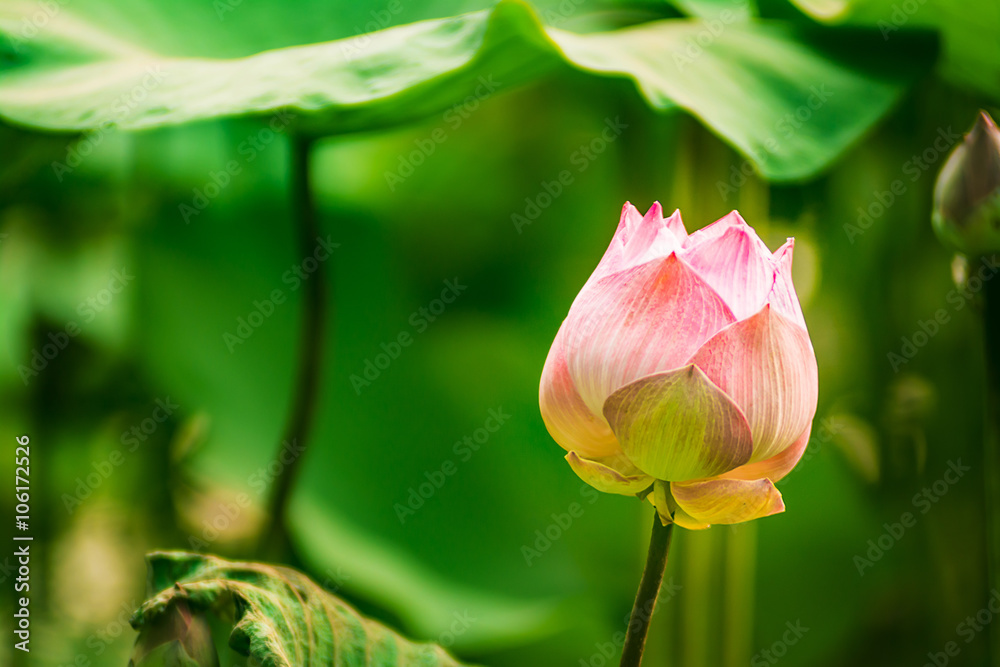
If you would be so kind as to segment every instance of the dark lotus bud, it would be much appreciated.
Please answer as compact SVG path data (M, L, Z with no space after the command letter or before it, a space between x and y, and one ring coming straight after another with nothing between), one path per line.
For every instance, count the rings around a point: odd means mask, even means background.
M992 119L985 111L981 111L977 121L962 143L954 149L941 170L934 190L933 226L940 239L952 248L970 256L978 256L1000 251L1000 131Z
M204 615L196 611L192 612L186 600L178 599L167 608L164 612L141 627L128 667L218 667L219 663L209 625Z

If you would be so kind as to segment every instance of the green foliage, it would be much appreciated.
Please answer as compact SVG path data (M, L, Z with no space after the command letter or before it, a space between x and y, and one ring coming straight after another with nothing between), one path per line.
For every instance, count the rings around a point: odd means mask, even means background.
M347 604L295 570L260 563L228 561L217 557L180 552L161 552L148 555L150 595L130 621L138 631L184 599L195 612L211 613L233 621L228 646L264 667L347 667L359 665L459 667L459 663L439 646L410 642L377 622L365 618Z
M793 0L801 9L820 21L865 26L877 29L888 44L916 29L934 30L940 34L943 43L940 67L943 75L955 83L990 96L995 101L1000 100L1000 41L996 38L1000 29L1000 4L992 0L970 0L959 2L951 0L912 0L908 3L892 0Z
M462 659L497 666L596 664L614 649L639 576L651 508L628 498L590 498L537 414L538 374L560 321L610 239L623 201L679 207L692 230L738 207L773 248L796 236L796 278L820 366L821 404L806 460L779 486L789 511L760 521L752 651L769 650L798 618L810 631L782 657L782 667L918 664L955 637L955 625L983 606L982 493L968 474L924 514L911 500L959 459L979 471L981 371L973 299L954 291L948 261L929 228L930 190L944 156L939 141L969 126L979 106L989 107L994 43L983 39L991 14L948 29L936 75L923 76L936 55L928 40L906 34L936 12L930 2L884 41L877 21L892 18L892 1L858 26L814 22L782 1L581 2L570 17L556 3L421 1L387 2L146 0L72 0L18 45L39 4L6 1L0 9L0 115L18 127L0 126L0 424L6 441L27 432L40 447L41 492L32 496L36 545L48 556L33 562L33 629L46 650L31 653L30 667L124 666L132 640L126 618L143 598L140 554L155 549L204 549L236 559L249 553L281 454L278 441L289 408L302 305L288 210L287 133L300 130L339 134L317 144L312 166L325 238L340 245L328 261L330 312L317 419L286 520L292 544L285 559L367 615L416 638L442 643ZM655 614L649 661L662 665L675 647L720 647L717 628L685 623L690 611L721 597L718 581L690 534L678 534L668 576L682 586ZM142 82L83 75L127 72L146 56L175 68L174 96L139 100L120 119L145 131L60 134L33 130L86 128L115 115L93 101L113 102ZM403 71L398 59L363 60L394 29L428 38L403 42L419 71ZM857 563L905 511L919 522L859 574ZM897 369L885 357L933 323L940 308L950 320ZM343 90L324 80L349 74L338 47L351 38L369 44L351 61L363 67ZM952 86L956 48L969 52L985 85ZM89 304L123 266L135 279L91 316ZM432 320L418 314L440 297L447 279L469 287ZM71 321L81 329L53 359L38 356ZM771 178L811 180L770 187L751 176L747 153ZM367 370L405 332L413 338L387 366ZM493 72L498 94L471 100L478 76ZM718 34L704 31L732 5L749 6ZM982 636L962 648L962 660L983 665L986 645ZM180 406L137 440L159 401ZM511 416L473 450L492 409ZM849 467L857 451L876 464L862 477ZM366 90L382 80L402 87L381 98ZM811 85L835 93L813 109ZM628 126L607 142L606 119ZM477 619L453 634L456 612Z
M12 65L0 78L0 115L13 122L49 130L144 129L232 115L284 113L280 122L314 134L337 134L379 128L426 117L469 99L481 99L570 65L592 75L630 78L649 105L658 110L685 109L744 154L770 179L785 180L806 177L824 168L884 116L915 77L929 66L932 50L887 45L876 35L855 36L850 49L835 53L820 49L788 25L746 21L746 10L701 20L657 20L629 28L580 34L542 24L534 10L520 0L503 0L494 9L392 27L356 37L303 46L292 46L233 59L167 56L149 49L144 40L120 36L82 18L55 16L59 28L22 43L17 37L15 20L0 21L0 31L13 41ZM870 58L862 64L851 56L862 49Z

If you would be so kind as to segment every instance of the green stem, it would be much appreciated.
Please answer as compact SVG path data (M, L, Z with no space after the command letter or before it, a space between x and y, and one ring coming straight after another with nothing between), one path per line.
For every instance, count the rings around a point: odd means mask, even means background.
M642 657L651 620L661 585L666 565L673 524L663 525L658 515L654 514L652 532L645 566L631 613L620 665L622 667L639 667Z
M984 438L984 472L986 503L988 574L990 590L995 590L1000 584L1000 280L991 280L984 283L983 294L983 330L987 377L986 420ZM1000 667L1000 629L990 628L992 660L993 667Z
M304 290L299 360L291 411L276 456L280 456L286 447L297 453L288 464L284 465L274 481L266 523L260 534L259 554L278 554L288 546L287 530L284 523L285 512L304 457L315 414L323 352L323 333L326 316L326 269L323 262L317 262L317 269L303 282ZM291 142L291 159L290 190L296 233L296 248L300 261L314 254L320 233L314 195L310 180L310 162L312 138L293 135Z

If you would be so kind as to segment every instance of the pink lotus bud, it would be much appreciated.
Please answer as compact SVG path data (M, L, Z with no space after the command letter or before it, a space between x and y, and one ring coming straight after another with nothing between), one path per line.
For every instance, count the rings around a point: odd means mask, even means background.
M970 256L986 255L1000 250L1000 131L986 111L981 111L975 124L963 141L952 152L942 168L935 185L932 224L940 239L953 249Z
M784 510L780 494L773 484L792 469L805 449L817 403L818 379L815 357L791 278L793 239L773 254L736 211L688 236L678 211L665 220L658 202L643 216L627 203L610 247L573 303L553 343L541 377L540 411L551 436L568 452L567 461L581 478L602 492L648 496L664 519L691 528L742 522Z

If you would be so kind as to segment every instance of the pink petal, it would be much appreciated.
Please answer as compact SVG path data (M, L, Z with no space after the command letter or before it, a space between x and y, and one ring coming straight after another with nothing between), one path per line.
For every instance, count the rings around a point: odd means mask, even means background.
M741 466L720 476L725 479L757 480L766 478L773 482L777 482L786 476L796 465L804 453L808 444L812 426L811 421L806 429L792 445L771 458Z
M585 285L582 291L598 280L623 268L623 259L626 247L640 228L642 224L643 218L634 206L627 202L623 206L619 224L605 253Z
M662 207L658 201L655 201L649 208L643 218L643 223L649 223L651 222L657 224L658 226L662 226L664 220Z
M647 212L629 238L625 246L621 263L618 271L638 264L640 258L644 257L657 241L662 232L666 232L660 204L655 203ZM677 248L677 243L671 243L660 256L665 256ZM673 241L673 235L669 233L670 241ZM663 244L661 239L659 245Z
M770 252L753 230L734 210L725 217L688 237L682 256L723 298L738 319L749 317L763 306L774 282L774 269Z
M716 476L748 462L752 451L751 433L745 417L729 397L717 387L695 365L683 368L643 377L615 391L604 404L604 414L611 426L627 459L640 470L660 480L681 481Z
M683 245L688 238L688 234L681 218L680 209L676 209L665 222L667 228L673 233L679 244Z
M564 350L566 335L566 322L564 321L553 343L543 368L540 385L540 409L543 420L550 434L557 443L568 451L576 451L587 458L600 458L620 453L619 444L601 413L594 414L582 400L568 371Z
M679 211L675 211L669 220L664 220L662 216L662 209L659 203L655 202L643 219L642 225L630 241L625 251L619 270L630 268L657 258L665 257L671 253L679 250L686 235Z
M794 244L794 238L789 238L784 245L773 254L774 274L774 281L767 301L780 313L806 329L806 325L792 279L792 267Z
M702 347L689 361L701 369L740 406L747 418L753 435L753 455L751 462L762 461L778 454L793 444L811 422L816 410L818 394L818 374L816 360L806 331L767 304L755 315L723 329Z
M716 479L671 484L671 492L679 508L683 510L696 521L711 524L736 524L782 512L785 508L780 493L769 479L752 481Z
M564 325L565 358L570 377L583 400L594 415L600 415L606 398L618 388L646 375L682 366L705 341L735 319L719 295L676 255L667 256L601 279L577 296Z

